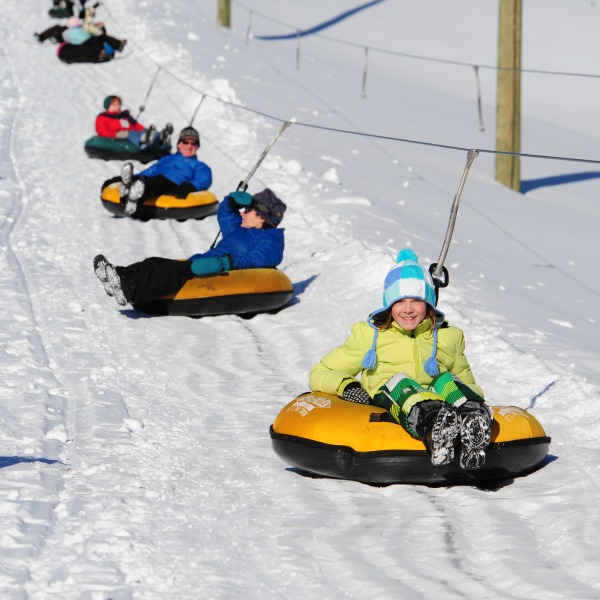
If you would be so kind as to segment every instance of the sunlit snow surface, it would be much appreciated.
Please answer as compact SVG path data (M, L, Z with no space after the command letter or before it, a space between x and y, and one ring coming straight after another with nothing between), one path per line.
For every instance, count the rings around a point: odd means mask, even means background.
M466 330L468 360L490 403L530 408L552 438L550 460L537 473L492 487L369 486L353 482L305 477L290 469L272 452L268 429L282 406L306 389L309 368L348 335L350 325L380 305L382 280L400 247L412 246L426 264L438 259L467 152L383 139L387 137L464 148L494 150L497 25L497 3L472 0L403 2L386 0L312 36L290 41L260 41L253 37L309 29L361 4L344 0L262 0L232 5L232 30L216 26L216 1L177 2L106 0L97 11L111 34L129 39L124 53L107 65L65 65L58 61L55 46L37 44L32 34L56 23L46 15L51 1L23 0L11 4L0 24L0 587L2 599L232 599L443 598L598 599L600 368L598 349L599 164L529 158L522 161L523 196L494 182L494 155L481 151L467 179L447 260L451 280L439 303L452 323ZM285 120L295 118L250 181L251 193L269 185L287 202L284 270L296 286L292 304L277 314L254 317L156 318L115 305L93 275L92 258L100 252L119 265L150 256L185 257L208 248L218 232L216 221L140 221L112 218L99 201L100 184L119 172L119 163L89 160L82 149L106 95L117 93L144 124L186 126L206 93L194 121L203 136L199 157L213 167L215 193L221 198L244 179ZM598 78L527 73L523 74L523 153L600 160ZM598 74L600 7L586 0L530 0L524 3L523 67L530 70ZM479 65L485 131L480 133L474 65ZM331 129L377 134L368 138ZM365 46L370 49L364 90Z

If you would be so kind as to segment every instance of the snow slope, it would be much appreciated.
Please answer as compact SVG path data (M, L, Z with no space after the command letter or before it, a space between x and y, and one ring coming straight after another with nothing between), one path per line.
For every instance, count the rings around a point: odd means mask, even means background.
M596 255L600 161L596 77L540 73L597 73L599 7L586 0L528 0L524 9L523 95L523 153L556 157L523 159L524 196L494 182L495 65L497 2L386 0L312 35L298 41L261 41L253 37L310 29L360 5L357 1L265 0L233 4L231 31L217 27L215 1L106 0L97 13L112 34L129 39L125 54L105 65L63 65L52 47L37 44L31 34L52 24L43 2L21 0L0 23L0 247L0 544L0 597L9 599L318 598L599 598L598 437L600 430ZM529 476L487 487L377 486L300 476L271 451L268 428L283 405L307 388L308 369L379 304L383 278L399 249L410 244L426 262L438 260L454 195L466 161L466 148L481 148L467 181L447 263L452 279L439 304L451 321L466 331L470 363L490 402L530 408L552 437L551 456L543 468ZM218 197L236 188L286 119L295 118L250 182L250 191L272 186L288 204L284 269L294 283L295 299L284 311L247 320L232 316L199 319L155 318L118 306L105 295L90 266L99 251L121 265L149 256L186 257L209 246L217 232L216 219L181 223L113 219L99 203L100 182L118 173L119 163L88 160L82 148L105 95L118 92L135 115L160 65L160 71L140 120L184 127L206 94L194 122L202 132L201 159L212 165ZM474 64L480 66L485 131L479 131ZM364 47L371 47L363 98Z

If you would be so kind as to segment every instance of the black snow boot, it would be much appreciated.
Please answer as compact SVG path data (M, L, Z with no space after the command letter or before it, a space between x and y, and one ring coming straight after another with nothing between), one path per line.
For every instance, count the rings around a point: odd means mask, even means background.
M492 417L489 408L481 402L471 400L464 403L459 409L460 423L460 435L461 441L460 464L461 468L467 470L472 470L480 468L484 465L486 457L486 449L490 442L491 436L491 425Z
M437 466L449 464L454 458L454 443L460 432L460 424L457 410L453 407L440 401L430 400L417 403L410 412L416 411L415 415L409 415L409 421L416 420L415 430L423 441L431 457L432 464Z

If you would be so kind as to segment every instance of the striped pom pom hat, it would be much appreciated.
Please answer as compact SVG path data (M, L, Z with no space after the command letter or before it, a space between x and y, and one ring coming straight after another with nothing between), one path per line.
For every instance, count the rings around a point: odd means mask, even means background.
M368 322L375 332L372 348L365 355L362 365L364 369L372 369L377 365L376 344L379 331L373 321L385 320L393 304L405 298L413 298L423 300L434 309L437 317L433 333L433 349L431 357L425 362L425 371L432 377L440 373L435 357L437 350L437 334L438 326L443 322L445 315L436 308L436 292L432 277L428 270L420 264L418 257L412 249L403 249L398 254L395 265L387 274L384 282L383 301L383 306L370 314Z

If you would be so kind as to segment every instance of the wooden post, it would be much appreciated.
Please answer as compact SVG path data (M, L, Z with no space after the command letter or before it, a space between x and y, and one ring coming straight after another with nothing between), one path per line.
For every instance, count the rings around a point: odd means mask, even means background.
M521 119L520 115L521 93L521 71L522 11L522 0L499 0L498 61L497 100L496 151L520 153L521 149ZM496 154L496 180L510 188L520 192L520 157L516 156Z
M220 26L230 28L231 26L231 4L230 0L217 0L218 4L218 23Z

